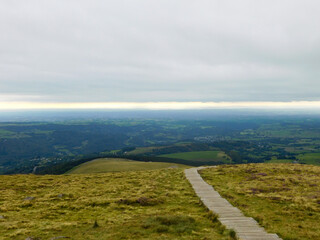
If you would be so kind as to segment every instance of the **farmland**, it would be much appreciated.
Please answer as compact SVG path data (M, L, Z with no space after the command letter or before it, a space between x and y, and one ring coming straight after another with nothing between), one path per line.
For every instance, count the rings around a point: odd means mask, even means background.
M109 113L100 117L94 113L83 113L82 118L54 118L48 121L58 113L51 113L42 120L26 120L19 122L12 121L0 123L0 174L25 173L31 173L35 167L49 167L59 164L74 161L94 155L98 157L109 157L114 154L118 157L141 156L160 156L173 157L177 159L190 159L212 165L218 163L258 163L272 161L277 159L289 162L295 162L319 165L320 141L320 118L316 115L262 115L258 117L254 115L241 115L234 113L224 115L214 111L208 115L198 112L180 113L174 116L164 112L154 112L156 118L150 117L150 113L134 118L131 113L125 113L130 117L114 118L114 113Z
M220 151L193 151L195 152L190 152L178 153L159 155L159 157L175 158L187 160L207 161L215 161L220 162L218 161L229 162L230 164L231 159L224 153Z
M317 165L320 165L320 153L308 153L304 154L297 155L299 156L297 157L300 161L302 163Z

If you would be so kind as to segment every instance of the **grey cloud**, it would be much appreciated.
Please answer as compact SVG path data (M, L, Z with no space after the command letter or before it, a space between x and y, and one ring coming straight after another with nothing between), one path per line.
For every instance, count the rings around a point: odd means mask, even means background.
M320 45L319 16L320 4L318 0L270 0L266 1L246 0L242 1L230 0L213 0L193 1L189 0L159 1L142 0L92 1L75 0L63 1L12 1L2 1L0 11L0 99L19 100L72 102L77 101L268 101L320 100Z

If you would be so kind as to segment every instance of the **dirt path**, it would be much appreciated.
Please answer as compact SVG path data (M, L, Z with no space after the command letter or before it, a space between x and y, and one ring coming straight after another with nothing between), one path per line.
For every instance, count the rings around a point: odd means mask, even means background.
M237 236L240 240L277 240L281 239L275 234L271 234L266 232L264 228L260 226L253 218L244 216L242 212L237 208L232 206L226 199L222 198L218 192L214 190L212 186L206 183L199 174L198 170L204 169L205 167L186 169L185 172L186 177L191 184L194 190L205 206L211 211L219 216L218 219L227 229L232 229L236 232Z

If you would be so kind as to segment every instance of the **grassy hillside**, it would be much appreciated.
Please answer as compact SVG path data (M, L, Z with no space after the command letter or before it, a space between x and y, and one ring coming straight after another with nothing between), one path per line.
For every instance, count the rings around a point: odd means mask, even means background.
M187 160L207 161L216 161L229 162L230 164L230 159L224 152L220 151L196 151L192 152L186 152L169 154L159 155L159 157L175 158Z
M292 163L293 161L297 161L302 164L317 165L319 166L320 164L320 153L305 153L297 155L296 159L272 159L265 162L268 163Z
M139 147L127 153L130 154L135 155L149 153L156 149L160 149L165 147L157 147L154 146L150 147Z
M298 155L297 160L298 158L300 162L303 163L315 165L320 165L320 153L305 153L307 154L302 154Z
M128 171L149 170L165 168L176 168L187 167L186 165L170 163L158 162L142 162L124 159L108 158L101 158L103 159L98 159L88 162L82 164L78 166L67 172L68 174L89 173L100 173L111 172Z
M210 215L200 203L183 174L183 169L163 169L146 171L94 174L50 175L39 176L33 175L11 175L0 176L0 239L25 240L28 236L32 236L36 239L52 239L56 237L63 236L78 240L85 239L190 239L229 239L228 234L217 222L210 219Z
M295 164L246 164L242 165L223 165L213 168L204 170L200 173L206 181L210 184L234 205L243 211L248 216L253 217L270 232L278 233L283 239L298 240L320 240L320 234L320 167L314 166Z
M266 163L291 163L294 161L291 159L273 159L266 161Z

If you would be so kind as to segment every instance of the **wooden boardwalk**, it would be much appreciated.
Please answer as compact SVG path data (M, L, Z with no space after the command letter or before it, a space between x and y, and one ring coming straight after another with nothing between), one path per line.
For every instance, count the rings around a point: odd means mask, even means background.
M214 190L212 186L206 183L202 178L198 172L198 170L204 169L205 167L186 169L185 172L186 177L191 184L194 190L205 206L211 211L219 216L218 219L227 229L232 229L236 232L237 236L240 240L277 240L281 239L275 234L271 234L266 232L264 228L260 226L253 218L244 216L242 212L237 208L232 206L226 199L222 198L218 192Z

